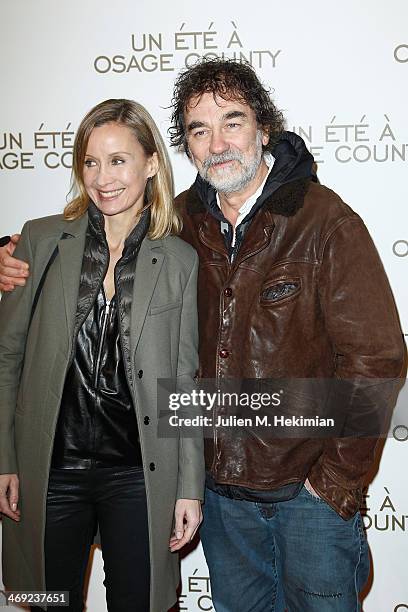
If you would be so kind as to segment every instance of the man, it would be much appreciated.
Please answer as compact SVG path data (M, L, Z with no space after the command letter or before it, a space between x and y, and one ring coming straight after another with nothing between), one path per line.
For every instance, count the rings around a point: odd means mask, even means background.
M390 288L377 253L362 220L335 194L315 181L313 158L298 135L284 131L282 117L250 66L242 63L205 59L180 75L175 85L171 134L172 145L182 147L199 171L194 185L176 198L184 220L183 237L197 249L200 259L199 289L200 377L214 379L262 379L319 380L336 379L345 382L332 402L340 405L345 418L370 406L380 406L385 414L397 380L404 375L404 344ZM359 510L365 478L374 459L377 438L364 436L363 426L358 437L277 437L253 431L253 435L235 436L233 431L215 431L214 439L206 439L207 483L202 540L210 572L213 599L216 612L284 612L344 612L360 609L357 597L369 574L368 550ZM18 269L22 264L11 259L15 238L0 253L0 289L7 290L24 281Z

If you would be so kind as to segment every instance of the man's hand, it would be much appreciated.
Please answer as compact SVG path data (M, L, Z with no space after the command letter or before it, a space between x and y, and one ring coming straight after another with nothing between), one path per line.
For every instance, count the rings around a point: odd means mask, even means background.
M0 512L6 515L17 522L20 521L20 510L17 509L19 493L19 482L17 474L0 474Z
M29 275L29 267L27 263L13 257L14 250L20 238L20 234L14 234L7 245L0 247L0 291L4 292L11 291L17 286L24 286Z
M180 499L176 501L175 510L175 524L174 533L170 540L170 551L173 552L180 550L183 546L192 540L202 520L201 500Z

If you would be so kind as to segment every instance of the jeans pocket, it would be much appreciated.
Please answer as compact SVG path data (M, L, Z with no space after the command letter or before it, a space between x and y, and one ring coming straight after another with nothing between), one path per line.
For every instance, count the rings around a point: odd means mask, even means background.
M327 502L322 498L319 496L315 495L309 491L305 485L303 485L302 490L307 497L314 501L314 502L323 504L327 506L328 506Z

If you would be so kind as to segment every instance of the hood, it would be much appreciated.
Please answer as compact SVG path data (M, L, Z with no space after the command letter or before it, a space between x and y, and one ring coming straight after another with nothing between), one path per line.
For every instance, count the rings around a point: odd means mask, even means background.
M274 158L274 163L261 194L243 222L244 223L250 220L264 203L271 201L271 208L278 214L290 215L295 214L296 210L288 206L282 208L281 203L287 200L288 191L297 193L300 189L303 194L306 190L305 186L309 184L310 180L317 180L314 170L314 158L307 148L302 138L293 132L284 131L271 152ZM218 220L228 223L224 217L216 201L216 190L198 174L194 186L202 203L209 212ZM290 185L289 189L281 189ZM288 198L294 201L299 199ZM284 197L271 197L275 195Z

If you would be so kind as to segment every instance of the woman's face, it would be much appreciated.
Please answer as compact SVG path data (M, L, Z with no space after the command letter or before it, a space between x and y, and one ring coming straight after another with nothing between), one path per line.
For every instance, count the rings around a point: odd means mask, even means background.
M131 129L121 124L112 122L93 129L89 139L84 162L83 177L86 190L89 196L103 214L109 216L134 214L143 207L145 189L148 178L153 176L157 173L158 167L157 155L155 152L151 157L147 156Z

